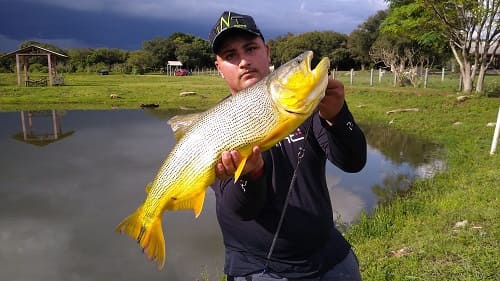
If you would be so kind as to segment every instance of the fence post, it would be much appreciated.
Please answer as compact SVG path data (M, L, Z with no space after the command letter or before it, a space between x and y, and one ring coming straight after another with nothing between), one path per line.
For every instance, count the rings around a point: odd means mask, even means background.
M495 152L497 144L499 138L500 128L500 106L499 108L495 129L492 143L490 153L490 155L493 155Z
M332 79L336 80L335 79L335 69L332 69L331 73L332 77Z
M351 69L350 74L350 85L353 85L354 69Z
M382 77L383 73L382 75L382 70L383 69L379 68L379 80L378 78L379 82L380 85Z
M396 87L397 83L397 74L395 70L394 73L394 77L393 86Z
M445 69L443 66L442 70L441 81L443 82L444 81L445 73Z
M370 86L373 86L373 78L374 70L375 69L371 68L370 73Z
M428 75L429 69L427 68L425 68L424 83L424 88L427 88L428 80Z

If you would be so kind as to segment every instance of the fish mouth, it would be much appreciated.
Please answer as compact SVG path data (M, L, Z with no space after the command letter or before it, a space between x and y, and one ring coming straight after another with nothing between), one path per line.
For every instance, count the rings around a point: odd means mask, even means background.
M329 59L324 56L314 69L311 69L313 56L313 51L306 51L291 61L281 67L277 71L277 78L272 84L273 91L276 100L282 110L290 114L301 115L309 115L319 102L324 95L328 77Z

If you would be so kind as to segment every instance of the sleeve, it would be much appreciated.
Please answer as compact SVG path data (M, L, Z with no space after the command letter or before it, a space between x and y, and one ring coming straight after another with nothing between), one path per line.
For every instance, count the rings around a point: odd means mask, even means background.
M319 116L319 112L316 112L313 121L314 132L318 142L326 154L328 159L335 165L346 172L358 172L366 165L367 146L364 134L358 126L349 110L346 101L338 115L331 121L331 125Z
M224 212L229 213L243 220L250 220L256 217L260 212L264 206L267 195L267 190L266 177L265 172L255 178L243 176L235 183L233 177L219 182L218 189L220 203L220 207L224 208Z

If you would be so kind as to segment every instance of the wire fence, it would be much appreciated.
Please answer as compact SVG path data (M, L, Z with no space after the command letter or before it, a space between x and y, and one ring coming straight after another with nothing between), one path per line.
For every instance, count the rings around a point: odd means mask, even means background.
M407 87L424 88L443 88L460 90L461 83L460 78L460 74L444 70L430 70L426 69L417 74L412 84L408 79L399 80L395 73L381 69L372 69L370 70L364 70L336 71L332 71L332 76L336 79L342 81L344 85L357 86L370 86L375 87L379 86L384 87L399 87L403 86Z

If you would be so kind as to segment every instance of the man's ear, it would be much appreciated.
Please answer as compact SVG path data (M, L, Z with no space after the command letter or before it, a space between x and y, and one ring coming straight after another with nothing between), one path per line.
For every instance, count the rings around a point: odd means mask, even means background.
M223 73L219 70L219 66L217 61L215 61L214 64L216 68L218 71L218 72L223 79L224 77Z
M269 65L271 65L271 55L270 46L267 44L265 44L267 52L268 62L269 60Z

